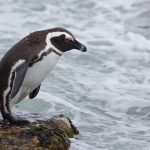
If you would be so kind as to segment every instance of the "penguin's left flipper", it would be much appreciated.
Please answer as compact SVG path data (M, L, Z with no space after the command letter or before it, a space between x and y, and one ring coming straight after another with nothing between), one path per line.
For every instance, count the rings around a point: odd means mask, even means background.
M14 97L15 97L19 90L22 85L23 81L25 76L30 63L29 61L23 61L25 62L21 62L23 63L21 64L16 68L15 69L12 73L12 77L13 77L11 81L10 85L14 85L11 88L11 89L10 99L9 99L7 99L7 102L6 104L7 112L2 106L1 111L2 114L4 121L5 119L9 121L10 124L19 125L29 124L29 121L20 119L18 119L12 116L10 106L10 100L11 99ZM10 97L8 96L5 97L8 98Z
M41 84L36 88L29 94L29 98L32 99L36 97L40 89Z
M26 61L24 62L16 68L14 72L15 74L15 78L13 82L13 86L11 92L11 100L14 96L15 97L19 90L22 84L28 68L30 63L29 61Z

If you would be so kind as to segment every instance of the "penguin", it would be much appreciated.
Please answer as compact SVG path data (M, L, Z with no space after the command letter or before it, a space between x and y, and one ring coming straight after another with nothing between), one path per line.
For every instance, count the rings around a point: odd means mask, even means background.
M55 28L32 32L17 43L11 48L8 51L0 61L0 109L3 119L8 121L11 124L19 125L28 124L30 121L19 118L13 116L11 112L11 108L14 104L18 103L28 96L31 100L36 97L40 89L41 84L48 74L52 71L60 57L66 52L71 50L76 49L83 52L87 51L86 47L78 41L75 38L72 33L65 29L60 27Z

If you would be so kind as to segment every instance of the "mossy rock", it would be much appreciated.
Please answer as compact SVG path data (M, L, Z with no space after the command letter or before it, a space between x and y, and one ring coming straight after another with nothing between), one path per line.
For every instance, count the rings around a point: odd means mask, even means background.
M0 150L31 150L68 150L70 146L70 142L69 138L72 138L75 134L79 134L79 132L75 126L73 124L70 119L62 115L43 121L38 121L29 125L23 126L18 126L20 127L9 125L10 124L6 125L0 127Z

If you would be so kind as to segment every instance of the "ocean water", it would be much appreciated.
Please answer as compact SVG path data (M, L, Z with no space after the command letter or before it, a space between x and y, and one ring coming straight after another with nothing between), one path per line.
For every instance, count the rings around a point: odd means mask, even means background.
M32 100L26 99L15 107L13 108L13 112L34 120L38 118L50 117L55 115L62 114L69 116L80 131L80 135L72 139L71 150L150 150L150 18L150 0L81 0L44 0L40 1L36 0L6 0L0 2L0 56L3 56L8 49L21 38L33 31L60 26L66 28L72 32L76 38L87 46L88 51L84 53L74 50L64 54L53 71L51 72L43 83L40 92L36 98Z

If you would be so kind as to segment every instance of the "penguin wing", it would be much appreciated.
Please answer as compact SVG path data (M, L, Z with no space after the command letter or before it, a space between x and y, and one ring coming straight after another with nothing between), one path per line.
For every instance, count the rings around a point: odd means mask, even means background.
M29 98L32 99L36 97L40 89L41 84L36 88L29 94Z
M29 68L29 63L31 62L27 61L23 63L16 68L14 72L15 74L15 76L13 82L13 86L11 92L11 98L15 97L19 90L21 86L27 71L28 66Z

